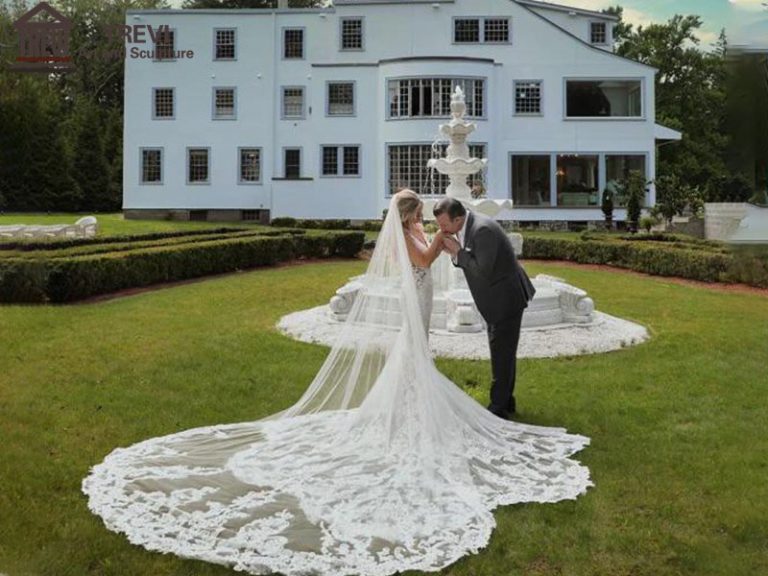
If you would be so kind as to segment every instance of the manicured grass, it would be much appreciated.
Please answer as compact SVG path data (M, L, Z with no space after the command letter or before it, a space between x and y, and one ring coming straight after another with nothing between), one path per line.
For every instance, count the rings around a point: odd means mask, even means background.
M225 227L249 228L261 226L250 222L201 222L150 220L140 220L124 219L122 213L114 213L104 214L100 213L88 214L59 213L49 214L15 213L0 214L0 225L27 224L51 225L58 224L73 224L83 216L92 215L96 217L99 224L99 236L109 236L171 231L200 230Z
M590 468L596 487L575 501L503 507L495 512L498 523L489 547L443 571L454 576L632 576L691 575L752 576L768 573L768 437L765 432L768 409L768 297L721 292L623 273L527 264L529 273L553 273L589 291L600 310L648 325L653 339L644 345L598 356L520 361L517 395L523 422L562 427L591 437L593 444L575 457ZM282 314L326 302L345 279L364 270L363 261L299 266L242 273L105 302L57 307L0 306L0 572L8 575L95 576L211 576L237 573L219 566L152 553L107 530L88 510L79 484L90 468L116 447L198 426L254 420L292 404L301 394L325 358L326 348L295 342L275 332L274 324ZM439 360L441 370L480 401L487 400L489 362Z

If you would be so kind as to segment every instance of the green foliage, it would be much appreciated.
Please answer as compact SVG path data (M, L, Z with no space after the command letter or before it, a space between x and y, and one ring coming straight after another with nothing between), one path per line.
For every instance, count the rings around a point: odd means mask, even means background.
M654 225L659 224L655 217L649 216L645 216L640 219L640 224L639 222L640 227L648 233L650 233L651 229Z
M299 258L354 257L362 248L365 234L361 232L325 232L312 234L245 231L220 235L163 238L156 240L125 242L115 238L111 243L62 248L48 252L40 252L33 258L14 255L0 260L0 302L67 302L123 289L205 276L255 267L272 265L278 262Z
M630 225L632 231L637 231L638 226L641 213L641 208L644 201L646 190L646 183L645 178L641 172L636 170L630 171L626 187L628 196L627 205L627 219Z
M601 209L604 215L606 223L610 224L613 220L614 200L614 195L613 191L609 188L605 188L603 192L601 205Z
M713 178L709 184L707 194L707 200L710 202L747 202L754 193L754 189L746 177L742 174L735 174L737 175Z
M755 192L755 193L749 200L750 203L763 206L768 206L768 192L764 189ZM2 200L0 196L0 207L2 207Z

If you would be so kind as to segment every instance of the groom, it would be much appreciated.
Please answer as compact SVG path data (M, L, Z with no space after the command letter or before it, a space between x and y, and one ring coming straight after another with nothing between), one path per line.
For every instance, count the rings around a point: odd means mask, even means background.
M528 276L517 260L510 240L496 221L482 214L468 213L461 202L451 197L445 197L435 205L433 212L440 229L445 233L444 248L451 256L454 265L462 268L477 308L487 324L492 366L492 381L489 410L497 416L507 419L517 410L514 394L516 368L516 358L523 312L534 295L535 290Z

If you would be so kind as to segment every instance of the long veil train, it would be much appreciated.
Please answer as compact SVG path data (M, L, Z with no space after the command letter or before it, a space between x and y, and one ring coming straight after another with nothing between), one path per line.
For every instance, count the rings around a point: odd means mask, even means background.
M353 308L330 354L301 399L286 410L257 421L197 428L116 449L81 482L90 510L101 517L108 529L126 534L129 540L148 549L227 565L253 574L386 575L410 569L436 571L487 544L495 524L492 511L497 505L574 499L592 485L588 469L568 457L588 444L590 439L561 430L503 421L487 411L438 371L432 361L421 321L416 289L397 209L393 200Z

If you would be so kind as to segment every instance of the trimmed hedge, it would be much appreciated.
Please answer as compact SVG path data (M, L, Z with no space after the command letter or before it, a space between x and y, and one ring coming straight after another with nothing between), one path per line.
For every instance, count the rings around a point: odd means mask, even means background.
M368 220L359 225L353 226L350 220L331 219L327 220L298 219L290 217L279 217L271 220L270 225L274 227L308 229L345 230L380 231L384 222L377 220Z
M250 236L214 240L182 245L161 245L103 254L76 255L62 258L18 259L0 260L0 302L46 303L62 303L128 288L141 287L157 283L181 280L269 265L297 258L353 257L361 250L364 240L363 232L326 233L268 236Z
M655 242L612 241L553 239L538 237L524 237L523 258L546 260L562 260L588 264L604 264L660 276L673 276L708 282L738 282L761 287L768 287L768 255L751 252L705 251L702 247L668 246Z

